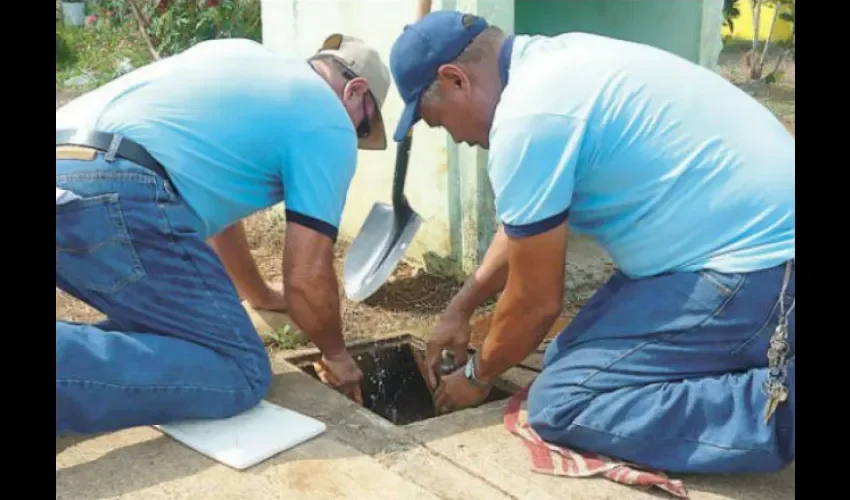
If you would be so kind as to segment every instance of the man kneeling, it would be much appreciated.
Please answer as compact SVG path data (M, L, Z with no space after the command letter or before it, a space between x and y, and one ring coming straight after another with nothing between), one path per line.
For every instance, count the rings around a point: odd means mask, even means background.
M508 36L479 17L440 10L404 30L391 52L390 67L406 107L394 139L399 140L417 120L448 130L454 140L489 149L488 168L501 225L482 263L448 307L430 338L428 360L434 367L443 348L454 348L465 361L471 313L484 301L502 291L487 339L465 368L443 378L436 390L439 404L451 409L474 405L486 398L490 382L535 351L562 308L567 241L570 230L590 235L606 249L619 269L546 350L542 373L531 386L528 403L530 424L544 440L660 469L684 472L776 471L794 459L795 359L794 355L795 141L767 109L719 75L662 50L581 32L553 36Z

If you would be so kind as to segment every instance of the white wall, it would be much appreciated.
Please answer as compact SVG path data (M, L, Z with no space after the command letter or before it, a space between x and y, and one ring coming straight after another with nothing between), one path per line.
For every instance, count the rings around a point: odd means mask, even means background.
M328 34L339 32L358 37L375 47L387 65L392 44L405 25L415 20L416 0L262 0L263 16L263 43L271 47L295 47L305 58L315 52ZM449 215L447 187L448 169L445 132L431 129L420 123L414 132L406 185L406 194L411 204L423 219L423 224L406 255L408 259L419 260L424 252L433 252L441 256L450 256ZM341 238L350 239L356 235L374 202L390 202L395 156L395 143L392 138L403 105L396 88L392 85L382 110L389 140L388 149L381 152L360 151L358 169L348 195L341 228ZM440 8L441 1L433 1L433 9Z

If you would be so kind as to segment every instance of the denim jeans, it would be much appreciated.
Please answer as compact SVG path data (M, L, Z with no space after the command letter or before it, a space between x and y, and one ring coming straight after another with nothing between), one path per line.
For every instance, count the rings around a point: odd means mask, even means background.
M723 274L711 271L669 274L634 281L618 273L596 293L575 318L545 350L543 370L530 389L528 404L530 425L545 441L613 457L647 467L682 473L775 472L793 461L795 450L795 338L793 310L788 319L787 398L766 424L762 416L767 399L763 386L767 373L769 340L779 320L779 300L785 265L748 274ZM786 311L795 296L793 268L785 296Z
M202 237L200 221L165 180L146 169L124 160L108 161L100 153L93 159L56 159L56 186L70 191L81 198L56 205L56 283L59 288L106 314L108 320L94 325L56 321L56 434L105 432L135 426L160 424L184 419L229 417L257 405L265 395L272 375L266 351L218 257Z

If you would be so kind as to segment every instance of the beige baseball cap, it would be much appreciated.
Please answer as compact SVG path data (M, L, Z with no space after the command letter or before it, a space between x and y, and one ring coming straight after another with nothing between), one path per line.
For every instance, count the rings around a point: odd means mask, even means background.
M368 83L370 92L376 104L376 109L370 123L371 132L367 137L359 138L358 147L365 150L384 150L387 146L386 133L381 111L390 86L390 74L388 68L382 61L377 51L359 39L355 37L335 33L327 37L315 56L327 55L335 58L355 74L365 79Z

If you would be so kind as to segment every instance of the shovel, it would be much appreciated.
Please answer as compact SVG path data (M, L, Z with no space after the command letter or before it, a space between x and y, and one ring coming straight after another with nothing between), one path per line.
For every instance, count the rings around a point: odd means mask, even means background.
M412 129L398 145L392 191L392 205L377 203L373 206L358 234L349 248L343 267L343 278L346 295L350 300L361 301L369 297L381 287L395 268L421 225L422 219L411 207L404 194L404 188L412 139Z

